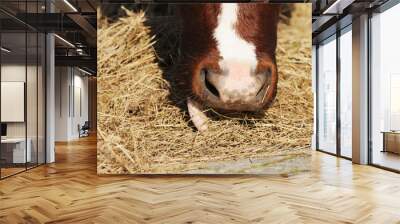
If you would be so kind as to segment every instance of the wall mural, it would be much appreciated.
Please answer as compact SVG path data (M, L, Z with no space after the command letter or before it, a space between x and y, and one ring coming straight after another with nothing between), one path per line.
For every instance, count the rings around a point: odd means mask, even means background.
M311 140L313 125L313 96L311 82L311 4L218 3L214 4L149 4L103 5L98 15L98 174L295 174L310 170L311 150Z

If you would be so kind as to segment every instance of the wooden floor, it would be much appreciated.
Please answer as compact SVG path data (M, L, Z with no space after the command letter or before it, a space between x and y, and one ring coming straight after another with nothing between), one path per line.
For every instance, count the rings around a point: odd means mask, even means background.
M374 223L400 223L400 175L372 167L353 165L348 161L320 153L316 153L313 158L313 172L289 177L277 176L187 176L183 177L173 176L142 177L126 176L100 177L96 175L96 142L94 138L87 139L67 144L57 144L56 164L40 167L4 180L0 181L0 223L173 223Z
M398 154L393 153L389 152L382 152L379 150L374 150L373 155L373 160L374 164L380 165L382 166L391 168L396 170L400 170L400 155Z
M21 168L17 167L19 168L10 167L4 168L5 167L1 168L1 176L2 178L5 177L21 172L25 171L26 169L25 167Z

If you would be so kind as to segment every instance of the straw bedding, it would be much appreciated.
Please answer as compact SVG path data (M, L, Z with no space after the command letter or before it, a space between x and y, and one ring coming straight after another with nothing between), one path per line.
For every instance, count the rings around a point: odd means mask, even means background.
M145 13L126 11L127 15L111 23L99 14L98 19L98 165L98 174L147 173L181 173L203 168L210 163L221 163L246 159L259 159L276 157L292 159L296 157L309 157L313 122L313 98L311 86L311 22L309 5L298 4L289 24L279 23L277 59L279 73L278 94L272 107L266 111L264 116L249 116L245 114L238 116L223 115L210 111L212 119L209 124L209 130L203 133L196 132L189 120L187 112L170 99L171 84L164 79L163 70L159 67L157 55L153 46L157 40L151 36L150 28L145 25Z

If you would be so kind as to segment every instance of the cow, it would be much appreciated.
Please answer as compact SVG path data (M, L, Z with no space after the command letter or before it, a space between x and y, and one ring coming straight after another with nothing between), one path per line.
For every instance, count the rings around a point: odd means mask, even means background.
M181 48L182 56L182 64L188 74L180 77L189 88L191 94L187 98L188 112L193 123L199 131L207 131L207 116L203 111L206 106L222 112L249 112L262 111L268 108L275 98L277 91L278 74L275 55L277 40L277 29L279 18L280 4L250 3L210 3L208 4L187 4L179 6L179 14L182 20Z

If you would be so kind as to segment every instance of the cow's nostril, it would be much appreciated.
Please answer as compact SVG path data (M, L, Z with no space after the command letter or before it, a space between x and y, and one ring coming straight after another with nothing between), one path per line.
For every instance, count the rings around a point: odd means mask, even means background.
M272 72L271 68L268 68L266 71L266 75L269 76L273 75L272 74Z
M209 70L205 68L203 69L202 69L201 73L204 77L205 84L205 88L206 88L213 94L217 97L221 96L220 95L219 92L215 86L209 81L208 82L208 77L210 74Z
M258 73L259 77L259 80L262 84L261 88L258 90L257 94L261 92L262 89L271 84L272 78L272 69L270 68L268 68L264 70L263 71Z
M220 95L218 91L212 83L210 83L206 78L205 80L206 88L212 93L216 96L219 97Z
M262 85L260 89L258 91L256 95L256 96L260 95L263 90L265 89L268 84L263 84L265 85Z
M258 90L256 94L257 98L264 100L265 95L266 95L271 84L272 74L272 69L270 68L266 68L265 70L259 73L258 73L261 79L260 82L261 85Z

